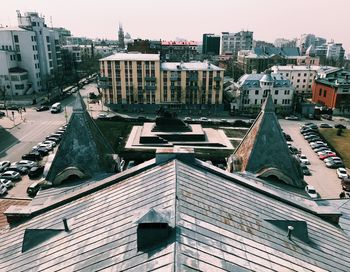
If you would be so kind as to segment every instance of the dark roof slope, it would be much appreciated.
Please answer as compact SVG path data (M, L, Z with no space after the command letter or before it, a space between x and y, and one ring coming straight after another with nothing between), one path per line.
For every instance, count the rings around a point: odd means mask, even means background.
M234 156L240 159L242 164L241 171L247 171L263 177L269 176L269 173L276 176L287 184L302 188L305 184L301 170L296 160L291 155L274 111L274 105L270 94L266 100L259 115L235 151Z
M85 176L92 177L104 173L113 172L114 162L113 157L114 151L97 126L87 111L84 103L79 93L76 100L70 120L63 138L48 172L46 179L54 183L58 175L68 168L75 168L82 172Z
M35 217L0 236L0 271L97 271L103 269L117 271L306 271L350 271L350 264L347 259L350 253L349 247L350 239L341 229L308 211L297 207L307 200L294 197L295 205L290 205L285 201L290 197L287 193L279 200L244 184L249 183L249 178L239 177L198 161L194 163L172 159L141 171L134 175L59 207ZM144 251L137 250L137 224L141 216L153 210L166 212L175 226L174 236L170 243ZM70 231L54 236L22 253L22 243L25 230L31 229L50 230L62 225L62 217L67 217ZM288 240L286 226L293 225L297 231Z

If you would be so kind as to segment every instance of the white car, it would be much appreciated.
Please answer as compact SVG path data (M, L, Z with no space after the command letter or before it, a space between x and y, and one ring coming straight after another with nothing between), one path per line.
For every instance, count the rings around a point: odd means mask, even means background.
M1 174L0 173L0 178L12 180L19 180L21 179L21 175L17 172L13 171L7 171L5 172Z
M2 195L6 193L7 191L7 189L4 185L0 184L0 195Z
M42 143L45 144L51 144L54 148L56 145L56 143L54 141L48 140L46 140Z
M0 179L0 186L2 185L6 187L7 188L13 187L13 182L10 180L4 179Z
M9 161L0 161L0 172L4 171L6 168L10 166L11 162Z
M211 121L211 120L206 117L200 117L200 119L198 120L206 122Z
M285 120L298 120L300 119L296 116L292 115L288 116L287 117L286 115Z
M310 163L311 162L307 159L306 155L302 154L299 156L299 158L300 162L306 165L309 165Z
M338 178L343 179L343 178L347 178L348 176L348 174L345 168L338 168L336 171L336 172L338 176Z
M318 198L318 195L315 188L313 186L309 185L308 184L305 188L305 192L311 197L309 198Z
M185 116L184 121L191 121L192 120L191 117L186 117Z
M50 144L45 144L41 142L39 143L31 149L33 150L33 151L41 147L43 147L50 151L54 150L53 149L53 146Z
M27 168L29 169L37 165L38 164L33 161L27 160L22 160L17 162L13 165L20 166L22 166Z
M324 159L325 164L326 163L336 161L342 162L342 159L339 157L331 157Z

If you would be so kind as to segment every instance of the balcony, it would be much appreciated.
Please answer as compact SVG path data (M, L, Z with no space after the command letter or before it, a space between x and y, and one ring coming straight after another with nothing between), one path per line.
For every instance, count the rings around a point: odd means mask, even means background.
M145 81L155 82L157 80L155 79L157 78L153 77L146 76L145 79Z
M198 76L197 75L193 76L193 75L188 78L190 82L191 81L198 81Z
M177 81L178 79L178 77L176 76L171 76L170 79L172 81Z
M154 86L146 85L145 88L145 90L149 90L147 91L152 90L152 91L156 90L156 86Z
M213 80L217 81L221 81L223 79L219 76L217 76L213 78L215 79Z

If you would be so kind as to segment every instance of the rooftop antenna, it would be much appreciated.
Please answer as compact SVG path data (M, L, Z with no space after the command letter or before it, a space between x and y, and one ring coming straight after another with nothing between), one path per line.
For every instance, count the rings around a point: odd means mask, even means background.
M52 16L50 16L50 24L52 29L53 29Z

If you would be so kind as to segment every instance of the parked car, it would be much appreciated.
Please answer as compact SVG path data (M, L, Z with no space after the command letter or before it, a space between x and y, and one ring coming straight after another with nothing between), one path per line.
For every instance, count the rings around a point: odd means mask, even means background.
M36 110L37 112L46 111L50 109L48 106L43 105L38 108L36 108Z
M283 133L284 137L286 140L287 141L293 141L290 135L285 133L284 131Z
M318 126L321 128L332 128L332 126L326 123L322 123Z
M335 157L336 155L334 152L330 151L325 151L323 152L319 154L318 153L319 159L324 160L326 158L331 157Z
M126 167L126 169L127 169L131 168L135 166L135 161L131 160L132 161L129 161Z
M326 144L322 143L321 143L318 141L314 142L311 142L309 143L311 148L315 150L316 149L322 147L327 147L328 149L328 146Z
M1 111L0 112L0 118L4 117L5 115L5 113Z
M320 146L322 147L315 148L314 151L315 152L317 153L327 151L332 151L328 148L330 147L324 146Z
M28 175L30 179L36 178L40 176L40 174L41 176L44 170L44 166L36 166L34 167L33 167L29 170Z
M306 123L300 127L303 128L308 128L317 130L318 128L316 124L314 123Z
M97 115L97 119L101 119L99 120L104 119L108 119L108 115L105 113L101 113Z
M316 136L309 138L307 140L308 143L322 140L320 137Z
M306 129L302 129L301 128L300 133L304 135L305 134L312 132L313 133L318 133L318 131L314 129L308 128L304 128Z
M51 141L52 141L56 143L56 146L60 141L60 139L55 137L49 137L45 139Z
M6 167L6 171L13 171L17 172L21 175L26 175L28 173L29 169L26 167L18 165L12 164L7 168Z
M4 185L0 184L0 195L4 195L7 191L7 189Z
M0 179L0 185L2 185L6 187L6 188L10 188L14 186L12 185L14 185L12 181L7 179Z
M0 178L11 180L19 180L21 179L21 175L18 172L14 171L5 171L4 173L0 174Z
M11 165L11 162L9 161L0 161L0 173L4 171L5 169Z
M53 149L53 146L50 144L45 144L41 142L39 143L31 149L33 150L31 151L34 151L39 148L43 147L50 151L54 150Z
M341 182L342 188L344 191L350 191L350 177L346 177L348 178L343 178Z
M32 152L22 155L22 158L23 160L38 161L42 160L42 156L39 152L35 151L32 151Z
M345 168L340 167L340 168L337 169L336 172L339 179L347 178L349 176Z
M36 148L31 151L36 152L38 152L43 158L43 156L47 156L49 154L49 150L47 148L43 147L40 147Z
M14 163L15 165L29 168L36 166L37 164L36 162L29 160L22 160Z
M328 162L337 161L342 162L342 159L339 157L331 157L327 158L323 160L325 164L326 163Z
M205 122L207 122L211 120L206 117L200 117L200 119L198 120Z
M313 199L318 197L318 195L315 188L313 186L309 185L308 184L305 188L305 192L309 195L310 198L314 198Z
M54 147L56 147L56 142L50 140L46 140L41 143L46 144L50 144Z
M186 117L185 116L184 121L191 121L193 119L190 117Z
M344 165L342 161L331 161L326 163L326 167L334 169L340 168L344 167Z
M34 182L34 183L30 185L27 189L27 194L31 197L37 196L36 195L40 189L40 184L38 182Z
M309 169L305 164L301 163L300 166L304 175L308 176L311 175L311 171L310 173Z
M287 117L286 115L285 120L298 120L300 119L296 116L292 115L288 116Z
M322 113L321 118L328 120L332 120L332 116L327 114L323 114Z
M345 126L341 124L338 124L334 125L334 127L340 129L338 128L342 129L346 129L346 126Z
M310 161L307 159L306 155L302 154L300 154L299 157L300 162L306 165L310 165Z

